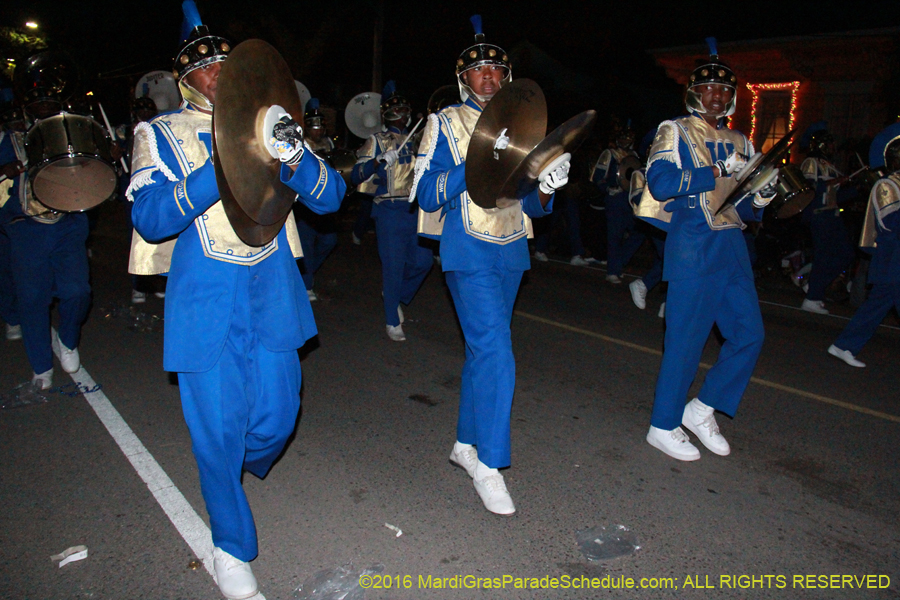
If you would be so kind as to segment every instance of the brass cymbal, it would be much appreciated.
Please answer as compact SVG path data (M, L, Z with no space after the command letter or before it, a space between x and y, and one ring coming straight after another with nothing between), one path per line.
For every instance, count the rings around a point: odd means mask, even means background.
M796 128L789 132L760 158L751 157L746 167L735 176L739 183L716 211L715 215L719 214L729 206L733 205L747 194L759 192L759 187L758 183L765 180L771 174L772 170L779 167L793 144L792 138L796 132Z
M538 178L542 171L552 162L565 153L573 153L590 134L597 120L596 110L588 110L573 117L555 129L534 148L521 162L504 184L496 202L500 208L514 204L532 192L539 185Z
M238 204L245 215L258 224L265 226L283 222L296 197L296 193L280 181L281 162L270 154L267 143L269 132L265 132L263 124L268 108L273 105L280 105L297 120L302 121L303 115L296 85L286 62L272 46L261 40L253 39L244 42L235 47L223 63L219 77L213 116L213 136L219 152L216 156L218 184L220 191L227 187L232 193L227 196L222 194L223 204L227 207L232 200ZM225 209L229 217L236 211ZM237 232L238 224L232 220L232 225Z
M251 246L259 247L268 243L277 236L290 213L290 206L282 218L274 224L266 225L261 225L249 217L234 198L232 191L222 171L221 161L214 159L214 168L221 201L227 217L234 231L243 242ZM213 136L213 156L218 158L218 153L215 136Z
M498 201L505 182L535 147L545 137L547 125L547 113L545 97L537 83L529 79L520 79L511 82L500 89L487 104L477 122L469 143L466 160L466 185L469 196L475 204L483 208L502 207ZM509 146L503 150L494 150L495 141L504 130L509 139Z

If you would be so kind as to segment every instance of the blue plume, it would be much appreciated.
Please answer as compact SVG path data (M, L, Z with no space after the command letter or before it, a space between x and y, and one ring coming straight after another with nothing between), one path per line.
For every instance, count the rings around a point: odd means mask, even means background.
M887 148L892 142L900 137L900 123L894 123L876 135L870 147L869 158L869 166L872 168L885 167L885 152Z
M192 31L203 24L197 7L193 0L184 0L182 7L184 18L181 35L182 42L189 38Z
M481 15L474 15L469 18L472 24L476 35L483 35L482 24L482 20Z
M715 37L709 37L704 40L707 42L711 56L718 56L717 41Z
M383 88L382 95L382 101L386 100L396 93L396 84L394 80L390 80L386 82Z
M806 129L799 142L800 148L808 148L811 142L812 135L820 131L827 129L827 121L821 120L813 123Z
M313 111L318 110L320 104L318 98L311 98L307 101L306 108L307 111Z

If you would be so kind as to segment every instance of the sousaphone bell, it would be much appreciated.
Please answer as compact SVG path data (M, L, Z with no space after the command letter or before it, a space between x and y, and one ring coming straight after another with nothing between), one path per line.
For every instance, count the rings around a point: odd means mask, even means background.
M346 126L357 137L365 139L382 130L381 108L381 94L373 92L366 92L354 96L348 103L344 114Z

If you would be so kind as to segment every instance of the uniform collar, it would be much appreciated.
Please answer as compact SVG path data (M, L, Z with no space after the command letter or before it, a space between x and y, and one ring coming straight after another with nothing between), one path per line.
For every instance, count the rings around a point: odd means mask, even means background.
M718 119L716 124L715 129L720 130L725 128L724 117ZM700 113L695 112L691 111L691 116L698 118L708 125L709 125Z
M469 107L474 109L479 112L483 112L483 110L481 106L470 97L468 98L467 98L464 104L465 105Z

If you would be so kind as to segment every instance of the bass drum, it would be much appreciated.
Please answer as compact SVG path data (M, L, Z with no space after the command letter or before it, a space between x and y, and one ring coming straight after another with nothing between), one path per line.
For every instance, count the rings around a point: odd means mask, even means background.
M25 143L28 162L28 174L34 198L51 209L63 212L81 212L97 206L115 194L117 183L117 176L110 151L111 143L109 136L102 126L90 117L65 113L37 121L26 133Z
M351 173L353 168L357 161L356 153L352 151L343 149L337 149L324 156L325 160L339 173L346 183L348 191L353 187L351 180Z

